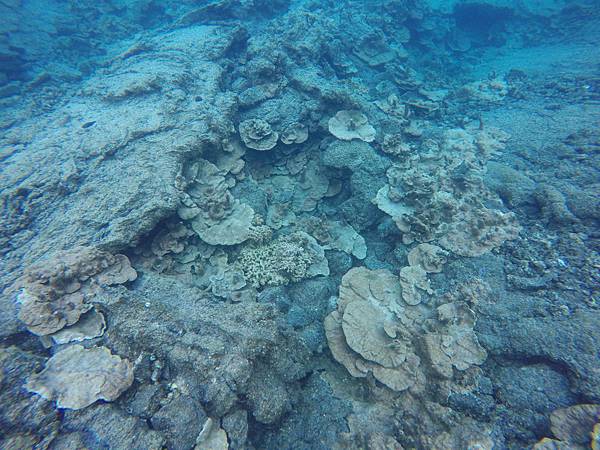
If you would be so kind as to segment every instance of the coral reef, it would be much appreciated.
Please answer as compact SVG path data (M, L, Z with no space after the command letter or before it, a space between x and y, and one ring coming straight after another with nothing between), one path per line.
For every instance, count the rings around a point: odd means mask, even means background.
M401 273L400 279L385 270L373 271L363 268L354 268L343 276L337 309L325 318L325 329L330 348L335 359L346 367L353 377L366 377L370 372L378 380L395 391L411 390L416 393L423 392L427 383L422 361L427 361L440 376L451 379L453 375L453 368L463 372L472 366L481 365L487 357L487 353L479 344L473 330L475 322L473 313L464 302L444 303L436 309L438 325L435 332L426 332L423 326L427 316L426 311L418 307L419 301L414 301L414 291L405 296L405 290L414 289L415 281L410 284L401 281L408 278ZM423 346L427 350L422 353Z
M271 129L271 126L265 121L261 119L250 119L240 123L239 128L240 136L246 146L252 149L262 151L271 150L276 145L279 138L279 134Z
M232 245L241 243L249 238L255 211L249 206L232 197L228 187L227 181L220 169L215 165L205 160L200 160L187 169L185 176L188 181L187 195L178 213L181 218L190 222L192 228L205 243L212 245Z
M441 246L461 256L479 256L499 246L507 240L516 238L519 230L514 214L488 208L482 203L489 195L483 183L484 167L488 158L504 146L507 136L497 130L483 131L450 130L446 132L438 154L423 155L411 161L407 170L395 165L387 171L388 184L378 191L375 202L380 209L391 216L403 235L404 243L437 241Z
M265 0L155 1L0 1L0 211L0 449L205 449L446 449L599 448L600 347L598 271L600 92L597 70L600 13L593 0L508 1L372 0L356 2Z

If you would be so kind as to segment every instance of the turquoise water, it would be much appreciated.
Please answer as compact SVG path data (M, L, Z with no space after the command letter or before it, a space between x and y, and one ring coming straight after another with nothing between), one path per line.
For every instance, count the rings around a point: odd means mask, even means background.
M48 2L0 1L0 390L0 449L456 449L596 448L600 447L600 319L598 288L600 101L600 4L596 1L329 1L273 0Z

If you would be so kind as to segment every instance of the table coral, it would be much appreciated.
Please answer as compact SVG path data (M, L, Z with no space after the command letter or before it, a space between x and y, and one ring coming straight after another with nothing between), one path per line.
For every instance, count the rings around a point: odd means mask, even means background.
M328 126L329 131L338 139L350 141L350 140L357 139L367 142L371 142L375 139L376 131L369 123L367 117L359 111L353 110L340 110L333 117L329 119Z

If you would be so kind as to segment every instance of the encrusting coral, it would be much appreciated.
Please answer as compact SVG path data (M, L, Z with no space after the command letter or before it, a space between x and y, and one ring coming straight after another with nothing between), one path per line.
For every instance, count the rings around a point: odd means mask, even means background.
M323 218L310 217L302 221L302 225L306 227L310 234L317 239L324 249L328 249L340 250L361 260L366 258L367 254L367 248L365 240L352 226L339 221L329 221Z
M380 34L373 33L363 37L354 50L355 55L370 66L375 67L391 62L399 56L399 53L387 45L387 44Z
M588 36L571 49L568 40L595 29L585 16L598 18L588 0L543 2L570 5L550 16L524 16L522 2L425 2L418 0L351 2L272 0L218 0L180 2L139 0L129 9L108 1L34 11L35 2L1 2L8 30L0 38L0 81L2 157L0 243L2 285L9 286L40 256L78 242L129 255L95 254L46 259L38 273L26 273L14 295L0 296L0 448L138 448L196 450L263 448L459 449L528 448L551 423L545 448L596 448L600 443L597 405L563 406L600 399L597 319L593 281L596 260L592 250L598 218L594 179L598 139L590 113L598 110L596 76L577 53L593 46ZM546 36L562 45L555 55L528 48ZM556 74L554 60L572 49L575 65ZM462 7L471 8L471 17L499 19L493 24L461 19ZM519 69L483 76L489 67L510 68L516 62ZM508 135L492 127L500 125L514 135L514 145L507 146ZM92 42L105 53L99 57L81 42ZM515 213L523 225L522 239L504 244L520 234ZM503 65L488 59L501 52Z
M453 375L452 366L458 370L463 371L474 365L480 365L487 359L487 352L481 347L473 330L475 323L475 315L466 303L460 301L441 305L437 309L437 317L441 326L437 327L435 332L430 332L425 335L425 343L432 366L440 376L450 379Z
M58 408L77 409L85 408L98 400L112 401L119 397L121 393L130 387L133 381L133 366L129 361L111 353L109 349L104 347L95 347L87 349L80 345L72 345L52 356L47 362L44 370L29 377L26 387L29 391L34 392L49 400L55 400Z
M115 255L90 247L76 247L69 250L56 253L53 257L41 261L27 269L24 275L15 285L20 289L18 300L20 304L19 317L30 332L40 336L49 335L76 323L82 315L92 308L91 302L98 291L103 285L108 286L125 283L136 279L137 273L131 266L126 255Z
M427 276L427 272L420 266L407 266L402 268L401 269L399 275L399 281L402 288L402 297L405 302L410 305L418 305L422 299L420 291L426 291L429 295L433 293Z
M340 110L333 117L329 119L328 126L329 131L337 138L341 140L345 140L349 141L354 139L358 139L367 142L371 142L375 139L376 131L369 123L367 117L359 111L353 110Z
M413 150L409 144L404 141L402 134L398 133L396 134L385 134L381 148L384 153L392 155L403 159L412 154Z

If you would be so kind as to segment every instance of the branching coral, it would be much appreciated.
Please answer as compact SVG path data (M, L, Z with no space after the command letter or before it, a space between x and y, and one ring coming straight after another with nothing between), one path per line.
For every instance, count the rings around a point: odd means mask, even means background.
M243 273L247 281L256 287L271 285L281 285L319 275L328 275L329 271L323 250L311 236L303 232L298 232L285 236L268 243L256 246L248 246L242 249L236 263Z

